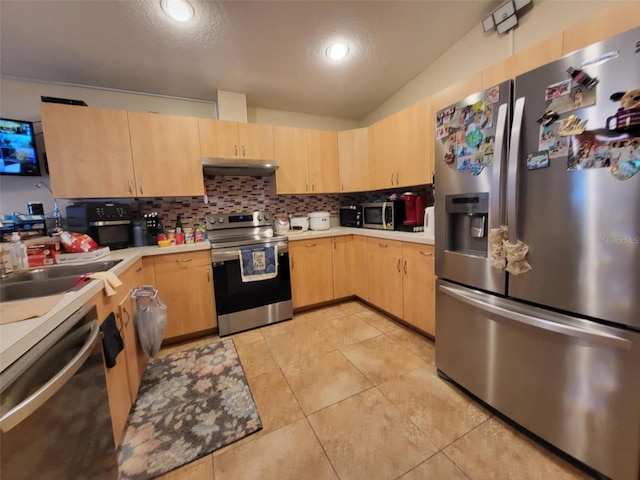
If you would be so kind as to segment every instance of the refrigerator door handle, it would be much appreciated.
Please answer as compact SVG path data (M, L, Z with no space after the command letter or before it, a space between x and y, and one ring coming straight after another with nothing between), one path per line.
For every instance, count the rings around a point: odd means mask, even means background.
M507 185L507 222L509 233L509 239L511 243L516 243L518 232L517 224L518 202L517 192L518 182L518 174L521 138L525 102L525 98L522 97L515 100L513 121L511 135L511 141L509 151L509 155Z
M504 211L500 208L503 203L504 192L502 188L501 178L503 158L505 151L505 135L508 106L506 103L499 106L496 126L495 141L495 148L492 179L492 191L490 209L490 229L497 228L504 223ZM492 248L489 244L489 250Z
M581 339L625 350L630 350L632 345L630 340L601 332L592 331L532 316L509 310L505 308L485 302L470 296L463 290L459 288L443 285L439 286L440 291L454 298L467 304L487 312L492 313L517 322L563 335Z

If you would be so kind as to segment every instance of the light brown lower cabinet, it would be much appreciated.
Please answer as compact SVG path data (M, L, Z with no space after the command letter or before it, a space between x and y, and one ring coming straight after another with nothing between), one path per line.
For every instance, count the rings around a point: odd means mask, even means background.
M355 235L353 237L354 263L354 292L356 296L370 302L369 293L369 280L368 265L367 242L367 237Z
M403 318L403 288L402 265L402 242L369 237L367 241L367 250L369 282L369 301L382 309L399 318Z
M332 252L332 238L324 238L294 241L289 242L289 250L293 308L298 308L329 301L334 299L333 267Z
M402 248L403 264L403 320L425 332L435 336L435 284L434 261L434 246L403 242Z
M138 340L134 326L132 302L130 295L131 289L142 284L142 261L138 261L118 277L123 284L117 288L115 295L108 297L102 291L95 295L88 303L96 306L99 321L103 322L112 312L115 316L117 327L123 340L124 350L120 352L116 358L116 365L112 368L106 368L106 379L114 439L114 443L116 447L120 444L130 409L136 397L142 375L147 363L147 359Z
M153 257L155 277L155 284L161 300L167 306L167 323L164 336L164 340L213 329L217 326L217 321L214 298L214 287L210 251L196 251L192 252L161 255ZM144 275L149 278L149 274Z
M335 299L343 298L353 296L355 292L354 279L354 249L353 236L350 235L346 236L337 236L332 238L333 288L333 294Z

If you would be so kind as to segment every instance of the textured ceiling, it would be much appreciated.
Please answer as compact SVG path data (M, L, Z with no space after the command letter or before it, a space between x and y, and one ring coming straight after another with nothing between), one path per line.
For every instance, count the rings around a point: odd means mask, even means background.
M213 2L191 0L196 13L195 21L183 25L162 15L159 1L84 0L76 1L48 0L0 0L0 73L4 76L79 84L189 98L213 100L218 89L245 93L250 106L361 120L441 55L447 48L475 26L500 3L493 0L401 1L235 1ZM349 62L332 63L323 55L328 43L339 38L351 46Z

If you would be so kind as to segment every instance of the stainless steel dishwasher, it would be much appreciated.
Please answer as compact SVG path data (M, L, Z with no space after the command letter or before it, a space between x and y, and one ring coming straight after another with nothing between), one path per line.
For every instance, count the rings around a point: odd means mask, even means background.
M114 446L103 362L102 345L95 307L83 307L74 313L42 340L0 374L0 474L3 480L26 479L115 479L118 475L116 452Z

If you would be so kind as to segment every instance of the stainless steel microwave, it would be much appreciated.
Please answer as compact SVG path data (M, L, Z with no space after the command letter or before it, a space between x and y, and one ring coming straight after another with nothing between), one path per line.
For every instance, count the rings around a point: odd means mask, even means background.
M405 218L405 206L404 201L400 200L391 201L368 203L362 204L363 227L368 228L386 230L397 230L403 222Z

